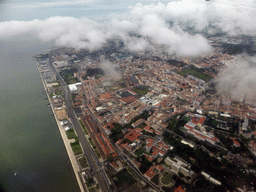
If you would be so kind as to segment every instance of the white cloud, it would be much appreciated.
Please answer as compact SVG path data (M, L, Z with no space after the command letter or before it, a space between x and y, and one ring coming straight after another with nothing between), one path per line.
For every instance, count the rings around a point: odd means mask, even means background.
M234 100L241 101L244 99L251 101L255 103L256 99L256 75L255 77L256 71L256 57L250 57L247 55L241 55L237 57L235 61L222 71L221 72L218 77L216 81L217 83L217 88L220 93L227 97L231 97Z
M122 40L128 49L134 51L138 51L143 50L153 45L157 47L164 47L169 53L188 56L195 56L212 50L206 39L200 33L206 30L212 33L219 31L225 32L231 35L243 34L246 35L255 34L256 28L256 14L255 9L252 9L253 1L248 0L246 6L231 6L229 1L225 1L218 3L207 2L203 0L184 0L182 1L173 1L165 4L161 3L156 4L144 5L139 3L135 6L130 8L130 12L122 17L115 17L98 20L95 19L83 18L78 19L70 17L53 17L43 20L21 21L12 21L0 22L0 38L5 38L27 34L35 35L43 41L55 41L56 45L63 46L69 46L77 48L86 48L91 50L99 48L110 39L116 38ZM74 1L74 3L86 3L90 1ZM58 5L58 1L44 5ZM64 2L65 5L71 2Z
M167 3L166 5L162 3L146 5L143 5L139 3L135 6L131 8L131 14L138 19L142 17L147 14L156 14L166 20L171 21L180 25L184 29L188 27L193 27L196 31L201 31L207 27L211 24L214 26L219 28L228 33L233 34L234 31L238 33L254 34L256 28L255 17L255 9L253 8L255 3L249 3L247 2L246 6L239 4L230 3L230 1L222 1L221 3L215 2L208 2L200 0L185 0L181 1L175 1Z
M46 3L48 2L42 3L38 2L30 3L32 2L28 3L23 3L18 5L14 5L22 8L30 8L47 7L59 7L75 5L81 5L95 2L98 0L75 0L73 1L57 1Z
M38 3L39 7L40 5L42 6L49 7L58 6L73 5L79 4L90 3L97 1L98 0L75 0L73 1L64 1L64 2L62 1L58 2L60 1L55 2L45 3Z

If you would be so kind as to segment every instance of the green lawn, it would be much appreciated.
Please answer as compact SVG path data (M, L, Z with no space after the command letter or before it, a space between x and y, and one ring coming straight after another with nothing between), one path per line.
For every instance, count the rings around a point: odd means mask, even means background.
M54 94L52 91L50 94L50 98L53 98Z
M75 99L78 94L76 93L71 93L71 99L73 103Z
M98 148L95 148L95 152L98 158L101 158L100 154L97 149Z
M135 91L138 95L142 96L148 93L149 91L149 87L147 86L138 86L134 88L133 87L133 91Z
M95 145L92 140L91 138L88 138L89 141L92 146L96 146Z
M81 126L82 127L85 134L88 135L88 133L82 121L83 120L79 120L79 122Z
M74 153L74 155L77 155L82 154L82 149L80 145L79 140L78 140L76 135L73 129L71 129L67 131L66 132L68 139L73 139L71 138L75 139L75 141L71 143L70 144L72 149Z
M181 71L175 72L183 76L185 76L187 74L193 75L194 76L205 81L206 82L210 81L212 78L212 76L205 74L201 72L200 71L193 68L194 69L185 69Z
M139 147L134 153L135 155L140 156L146 151L141 147Z
M76 138L77 137L74 130L72 129L68 129L70 130L66 131L67 138L69 139Z
M77 141L70 143L70 144L75 156L77 155L82 154L82 148L81 147L78 139L75 140Z
M157 185L159 184L159 175L158 174L154 176L151 180L151 181Z
M64 92L59 88L57 90L56 88L55 95L60 95Z
M92 184L94 183L87 181L86 184L88 188L92 187Z
M170 184L173 180L172 175L168 173L164 173L164 175L161 179L161 182L166 185Z
M82 158L78 160L82 168L84 168L88 167L88 164L85 158L86 157L82 157Z
M186 122L187 122L192 118L185 116L184 116L182 120Z
M63 78L66 83L68 84L72 84L78 82L78 78L76 77L74 77L74 72L75 74L78 70L76 68L73 68L69 69L65 69L60 72L60 74Z
M209 119L207 123L207 125L214 127L215 128L219 126L217 125L220 125L225 126L226 124L222 122L214 120L215 119Z
M185 128L181 127L180 126L180 130L187 132L187 130Z

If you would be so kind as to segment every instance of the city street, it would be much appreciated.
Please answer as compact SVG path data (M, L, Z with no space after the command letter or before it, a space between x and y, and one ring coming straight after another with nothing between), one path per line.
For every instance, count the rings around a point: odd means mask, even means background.
M75 130L79 140L85 156L86 156L88 163L89 164L92 171L97 179L97 181L101 190L105 192L106 191L111 191L110 187L109 189L109 184L105 171L101 168L101 164L98 159L92 148L90 146L82 129L77 119L74 111L72 105L69 89L68 89L66 84L60 75L53 66L52 64L51 55L49 57L49 64L57 76L57 77L60 82L64 95L65 102L69 117L71 119L74 129Z

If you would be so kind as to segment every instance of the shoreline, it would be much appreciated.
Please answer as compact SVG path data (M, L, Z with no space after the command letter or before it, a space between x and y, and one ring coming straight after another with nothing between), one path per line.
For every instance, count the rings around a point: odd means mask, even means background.
M81 192L83 192L85 191L82 183L78 173L80 170L78 163L71 147L69 139L68 139L64 129L61 125L60 122L57 117L49 94L48 94L46 85L42 76L38 65L36 60L34 59L37 69L43 85L49 102L54 116L56 122L62 139L67 153L71 164L77 181L77 183L79 187Z

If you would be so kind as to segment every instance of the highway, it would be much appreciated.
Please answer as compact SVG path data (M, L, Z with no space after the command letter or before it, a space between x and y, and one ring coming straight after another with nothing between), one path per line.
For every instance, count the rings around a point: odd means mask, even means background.
M109 187L109 183L103 166L101 162L99 162L98 158L91 147L90 146L78 120L77 119L73 108L69 89L68 89L66 84L63 79L60 75L56 70L52 64L52 57L50 52L49 59L49 65L53 70L57 77L60 82L63 91L65 102L69 117L71 119L74 129L76 132L82 148L85 156L86 156L89 165L92 171L92 172L96 178L98 183L101 190L101 191L105 192L112 191Z

